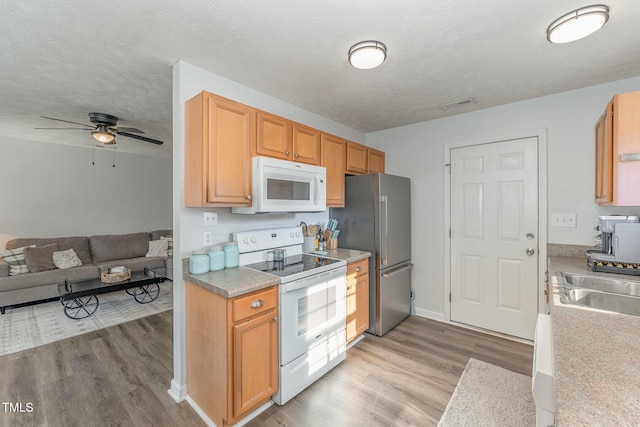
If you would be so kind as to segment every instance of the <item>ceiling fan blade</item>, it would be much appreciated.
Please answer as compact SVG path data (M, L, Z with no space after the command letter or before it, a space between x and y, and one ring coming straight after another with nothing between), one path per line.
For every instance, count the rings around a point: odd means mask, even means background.
M165 142L146 137L129 133L127 132L115 131L119 135L126 136L135 139L137 139L152 143L159 145L161 145Z
M91 129L95 129L95 126L85 124L71 121L54 118L45 116L40 116L43 118L58 121L68 123L75 124L79 125L84 126Z
M115 132L124 132L135 133L144 134L145 132L136 128L130 127L123 127L117 126L119 127L108 128L111 130Z
M57 127L59 128L43 127L34 128L34 129L49 130L80 130L87 131L92 130L94 129L84 128L65 128Z

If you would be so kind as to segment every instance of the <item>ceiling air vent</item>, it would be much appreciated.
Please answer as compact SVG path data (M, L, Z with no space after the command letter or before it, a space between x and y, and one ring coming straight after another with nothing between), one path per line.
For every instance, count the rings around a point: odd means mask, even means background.
M468 105L472 105L477 103L477 99L475 97L471 97L466 99L449 103L441 105L440 108L444 111L445 111L452 108L458 108L463 107Z

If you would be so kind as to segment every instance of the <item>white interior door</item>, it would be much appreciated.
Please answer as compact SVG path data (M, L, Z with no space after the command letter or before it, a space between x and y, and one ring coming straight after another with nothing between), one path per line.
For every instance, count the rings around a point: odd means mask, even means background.
M451 149L451 156L451 320L527 339L533 339L538 306L538 157L537 137Z

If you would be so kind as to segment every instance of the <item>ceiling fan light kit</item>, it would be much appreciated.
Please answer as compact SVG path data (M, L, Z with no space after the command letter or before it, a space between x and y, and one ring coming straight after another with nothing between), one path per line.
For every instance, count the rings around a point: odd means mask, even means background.
M363 41L352 46L349 50L348 55L348 59L351 65L359 69L371 69L379 66L385 61L387 54L387 48L383 43L376 41Z
M595 32L604 26L607 22L609 18L609 8L605 5L593 5L578 9L564 15L551 23L547 29L547 39L552 43L567 43L581 39Z
M109 132L106 126L101 126L96 130L91 132L92 135L95 140L104 144L107 144L114 143L115 139L115 135Z

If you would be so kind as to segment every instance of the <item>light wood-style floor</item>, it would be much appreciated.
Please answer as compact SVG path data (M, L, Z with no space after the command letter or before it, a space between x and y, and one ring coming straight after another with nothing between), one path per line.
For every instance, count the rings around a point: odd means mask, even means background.
M532 367L533 346L419 317L410 317L380 338L365 334L365 338L348 351L346 360L341 364L282 407L274 405L249 423L251 427L274 426L285 427L364 426L368 427L381 426L436 426L470 357L530 376Z
M163 313L10 355L0 357L0 402L33 403L33 412L9 413L0 405L0 426L201 426L205 425L186 402L176 404L167 393L172 376L172 310ZM436 426L469 358L473 357L530 376L532 360L532 346L422 318L411 317L381 338L368 335L348 352L344 362L284 406L273 406L248 424L252 426L306 427L311 426Z

